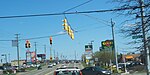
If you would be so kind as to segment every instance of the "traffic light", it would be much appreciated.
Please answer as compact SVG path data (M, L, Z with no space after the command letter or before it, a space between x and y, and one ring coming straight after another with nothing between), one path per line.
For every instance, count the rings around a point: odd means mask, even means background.
M50 37L50 45L52 45L52 37Z
M74 34L72 30L71 29L68 33L68 35L72 38L70 39L74 40Z
M50 57L50 61L52 61L52 57Z
M31 41L27 40L26 39L25 48L30 48L31 47L30 42Z
M68 31L68 25L66 17L63 21L64 23L63 22L64 30L67 31Z
M28 48L28 44L26 42L25 44L25 48Z
M63 27L64 25L64 29L68 34L71 38L73 41L74 39L74 33L70 26L68 25L66 17L63 21L64 22Z
M31 46L29 42L28 45L29 49Z

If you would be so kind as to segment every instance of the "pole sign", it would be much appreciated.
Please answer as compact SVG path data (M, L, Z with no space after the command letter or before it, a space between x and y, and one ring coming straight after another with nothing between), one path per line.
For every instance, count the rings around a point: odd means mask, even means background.
M85 51L92 51L93 47L92 45L85 45Z
M103 41L101 42L102 48L103 49L113 48L113 40L105 40L107 41Z
M142 35L135 35L137 36L132 36L132 39L144 38L143 37Z
M12 40L12 47L17 47L17 40Z

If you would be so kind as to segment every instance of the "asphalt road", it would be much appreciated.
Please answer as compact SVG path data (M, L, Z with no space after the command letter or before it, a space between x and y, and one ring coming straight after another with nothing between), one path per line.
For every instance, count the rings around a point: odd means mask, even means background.
M37 69L35 70L30 71L26 72L17 73L17 75L53 75L53 74L56 69L57 68L62 66L62 64L58 64L58 65L52 67L54 68L47 68L47 66L43 66L42 69L38 70ZM65 64L66 66L73 67L79 67L77 68L83 69L83 67L81 63L68 63L70 64Z

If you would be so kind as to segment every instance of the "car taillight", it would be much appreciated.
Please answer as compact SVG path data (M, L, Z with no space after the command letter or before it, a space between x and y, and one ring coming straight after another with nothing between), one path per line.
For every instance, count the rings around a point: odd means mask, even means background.
M56 75L56 71L54 71L54 75Z
M80 70L80 75L82 75L82 72Z

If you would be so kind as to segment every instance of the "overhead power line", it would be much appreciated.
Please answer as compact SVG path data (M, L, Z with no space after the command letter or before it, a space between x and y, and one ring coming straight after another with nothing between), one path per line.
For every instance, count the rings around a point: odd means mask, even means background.
M69 12L57 13L53 13L41 14L37 14L25 15L21 15L7 16L0 16L0 19L11 18L17 18L30 17L34 17L47 16L61 15L69 14L73 14L84 13L92 13L105 12L119 11L124 10L129 10L130 8L130 10L138 8L141 8L138 6L131 6L133 7L119 8L114 9L102 10L96 10L90 11L86 11L76 12L78 11L74 12Z
M90 2L94 0L89 0L83 3L73 7L64 11L65 12L67 12L71 10L81 6Z

